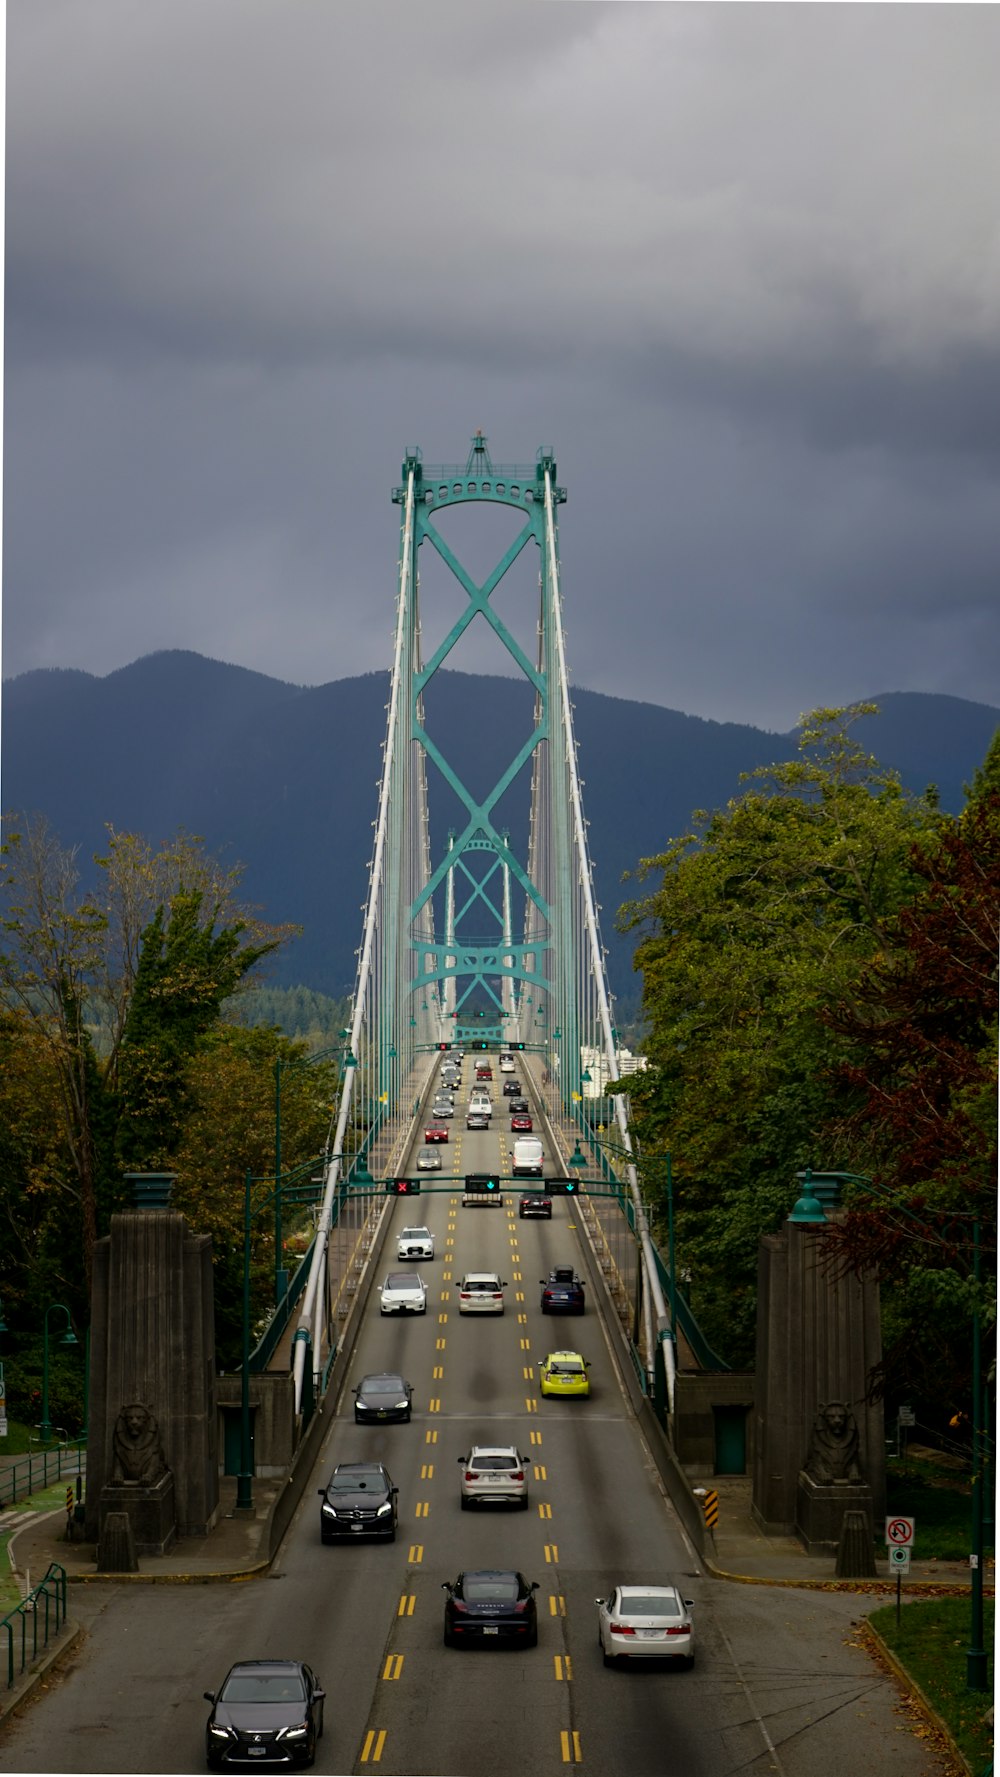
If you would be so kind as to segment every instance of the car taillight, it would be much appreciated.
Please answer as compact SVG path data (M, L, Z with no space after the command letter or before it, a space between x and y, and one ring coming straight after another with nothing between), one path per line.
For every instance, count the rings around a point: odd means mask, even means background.
M636 1635L636 1630L633 1626L627 1625L612 1624L610 1626L611 1633L623 1635Z
M543 1293L543 1300L550 1301L553 1299L553 1291L546 1289Z
M478 1471L467 1470L464 1477L466 1481L473 1481L478 1479L479 1477Z
M467 1301L471 1299L471 1292L461 1291L460 1294L460 1300Z
M676 1635L689 1634L692 1626L688 1623L684 1623L679 1626L672 1626L666 1628L666 1635Z
M465 1603L453 1597L451 1601L452 1610L457 1613L466 1613L468 1608Z
M514 1611L518 1613L522 1613L526 1611L527 1605L527 1600L517 1600L513 1607Z
M502 1292L492 1292L492 1300L502 1300Z
M523 1481L524 1477L523 1470L516 1470L511 1473L510 1478L515 1481Z

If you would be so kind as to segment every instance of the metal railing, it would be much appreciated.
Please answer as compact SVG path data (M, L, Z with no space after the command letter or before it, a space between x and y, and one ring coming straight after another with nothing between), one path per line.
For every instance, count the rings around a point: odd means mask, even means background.
M12 1688L16 1679L59 1632L65 1623L67 1602L67 1579L65 1567L53 1562L42 1581L10 1612L0 1621L0 1632L6 1632L7 1670L7 1689Z
M76 1440L37 1452L32 1453L6 1467L0 1469L0 1509L4 1509L60 1480L65 1473L78 1473L83 1471L86 1443L82 1440Z

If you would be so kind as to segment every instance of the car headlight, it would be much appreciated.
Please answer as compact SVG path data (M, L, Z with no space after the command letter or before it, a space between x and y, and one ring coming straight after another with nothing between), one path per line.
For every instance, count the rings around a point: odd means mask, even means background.
M380 1516L390 1514L392 1509L391 1501L387 1501L378 1507L377 1514Z
M324 1502L321 1508L321 1515L334 1517L337 1515L334 1507L328 1503Z
M208 1732L212 1735L219 1738L227 1738L234 1736L234 1729L220 1724L210 1723Z
M304 1737L308 1731L308 1724L304 1722L302 1723L293 1725L279 1731L277 1739L288 1739Z

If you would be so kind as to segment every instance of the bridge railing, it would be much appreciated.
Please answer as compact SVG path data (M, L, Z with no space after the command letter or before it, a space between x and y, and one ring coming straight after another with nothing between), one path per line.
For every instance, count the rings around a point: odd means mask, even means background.
M61 1479L64 1473L77 1473L82 1471L86 1442L79 1439L26 1455L0 1470L0 1508L11 1506L19 1499L29 1497Z

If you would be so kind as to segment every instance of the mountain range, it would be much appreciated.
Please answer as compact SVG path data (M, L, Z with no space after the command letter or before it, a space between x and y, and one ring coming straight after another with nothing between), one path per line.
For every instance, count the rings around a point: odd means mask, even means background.
M385 732L389 674L371 674L304 688L185 651L163 651L102 677L71 669L35 670L4 682L2 711L2 808L5 815L43 814L64 845L76 847L84 882L111 826L160 844L183 827L227 863L243 864L243 895L271 922L300 924L303 932L271 964L271 980L340 996L353 988ZM689 828L692 810L717 808L739 793L741 773L794 756L797 736L724 723L577 688L572 692L584 801L612 985L625 1003L635 998L631 941L614 933L615 913L630 891L622 875ZM914 792L936 784L942 805L955 813L1000 721L1000 709L950 696L891 692L876 700L882 713L859 724L864 744ZM427 693L428 729L473 794L484 794L498 781L531 726L533 693L528 681L441 671ZM525 856L530 775L526 769L497 806L497 825L508 827L516 853ZM452 792L430 768L432 856L436 862L461 812Z

